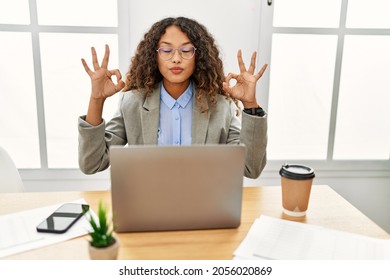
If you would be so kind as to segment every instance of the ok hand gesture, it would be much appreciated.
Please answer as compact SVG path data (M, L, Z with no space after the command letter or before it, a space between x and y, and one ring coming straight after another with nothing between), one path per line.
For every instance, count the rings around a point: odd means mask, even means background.
M256 99L256 85L257 81L261 78L266 69L268 65L264 64L263 66L257 74L254 74L256 61L256 51L252 54L250 66L247 71L244 63L242 57L242 53L239 49L237 56L240 74L229 73L225 80L223 84L223 90L227 93L232 97L239 100L244 104L244 108L254 108L259 106ZM236 79L236 84L232 88L229 84L231 79Z
M118 69L112 70L107 69L109 61L110 50L108 45L105 45L105 53L101 65L99 65L97 56L96 51L94 47L91 48L92 60L94 71L91 70L84 59L82 59L82 63L86 72L90 76L91 80L92 88L91 98L103 100L113 95L119 91L124 88L125 84L121 79L122 77L120 72ZM115 75L116 77L116 84L112 81L111 77Z

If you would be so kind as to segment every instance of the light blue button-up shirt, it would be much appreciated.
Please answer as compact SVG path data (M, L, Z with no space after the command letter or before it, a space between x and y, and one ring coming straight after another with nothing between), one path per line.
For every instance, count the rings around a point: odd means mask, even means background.
M193 87L191 82L190 84L183 94L176 100L169 95L163 85L161 85L160 110L158 134L158 145L191 145L192 141L192 114L193 104L192 100L193 96Z

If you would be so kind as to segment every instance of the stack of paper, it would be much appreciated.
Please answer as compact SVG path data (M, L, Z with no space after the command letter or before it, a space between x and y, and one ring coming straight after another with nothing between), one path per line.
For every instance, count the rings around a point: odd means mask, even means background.
M25 251L64 241L69 239L88 234L90 230L90 226L85 216L78 221L65 233L61 234L45 233L37 232L36 226L41 222L60 206L63 203L49 206L0 216L0 258ZM83 198L72 202L75 203L87 204Z
M361 259L367 260L378 259L390 259L390 240L373 238L359 235L296 222L273 218L266 216L262 216L256 219L246 237L242 242L233 255L235 259L268 259L291 260L327 260L346 259L350 260Z

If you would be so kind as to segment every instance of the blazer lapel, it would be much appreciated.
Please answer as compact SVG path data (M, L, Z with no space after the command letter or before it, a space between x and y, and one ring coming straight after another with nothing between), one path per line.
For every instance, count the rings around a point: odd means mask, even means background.
M159 117L160 95L160 86L158 86L152 93L146 96L141 114L141 119L143 139L145 145L156 145L158 140L157 141L158 129Z
M193 104L192 127L192 144L205 144L206 142L206 137L208 129L209 123L210 114L208 105L207 98L203 98L201 104L203 106L199 106L196 101L196 91L193 100L194 104ZM200 108L203 107L203 110Z

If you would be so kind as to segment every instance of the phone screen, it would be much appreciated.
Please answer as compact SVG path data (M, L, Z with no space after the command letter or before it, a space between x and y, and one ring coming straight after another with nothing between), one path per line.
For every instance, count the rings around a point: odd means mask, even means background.
M67 231L81 216L89 210L89 205L73 203L66 203L61 206L54 212L37 226L37 231L40 232L63 233Z

